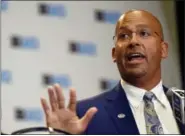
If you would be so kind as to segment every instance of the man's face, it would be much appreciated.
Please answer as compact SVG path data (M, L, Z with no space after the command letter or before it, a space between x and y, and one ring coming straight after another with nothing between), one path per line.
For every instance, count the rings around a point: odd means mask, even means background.
M161 59L167 57L167 45L166 43L162 41L162 36L158 22L154 19L154 17L149 14L144 13L140 12L131 12L120 18L119 23L115 37L115 48L113 48L112 53L113 58L115 62L116 62L122 78L140 78L147 75L153 76L155 74L160 70L160 67Z

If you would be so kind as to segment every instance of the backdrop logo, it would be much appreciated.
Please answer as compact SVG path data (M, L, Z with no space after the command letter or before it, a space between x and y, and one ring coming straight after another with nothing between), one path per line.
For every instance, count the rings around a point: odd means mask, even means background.
M78 54L87 55L93 56L96 55L97 51L96 50L96 45L94 43L90 42L84 42L70 41L69 44L69 51L72 53Z
M16 120L21 121L29 121L42 122L43 120L43 113L41 109L39 108L21 108L17 107L19 108L15 108L14 112L15 118Z
M62 87L67 88L71 86L71 81L69 76L64 74L53 75L51 74L43 74L42 79L44 85L52 85L56 83L60 84Z
M110 89L111 89L116 86L116 85L119 81L119 80L105 79L100 79L100 83L99 81L100 85L100 87L102 91L104 91Z
M44 4L39 4L38 7L38 11L40 15L44 15L53 16L65 17L67 13L66 14L66 9L64 5L60 4L46 4L42 3Z
M6 70L2 70L1 73L1 82L3 83L7 83L8 84L12 82L12 73L10 71Z
M106 23L115 24L121 15L121 13L119 12L111 11L99 10L95 10L94 15L95 13L95 18L97 21Z
M35 49L39 48L39 43L40 45L39 40L37 37L31 36L21 36L13 35L10 40L11 44L12 47L17 48L22 48L31 49Z
M3 0L1 2L1 11L6 11L8 8L8 2Z

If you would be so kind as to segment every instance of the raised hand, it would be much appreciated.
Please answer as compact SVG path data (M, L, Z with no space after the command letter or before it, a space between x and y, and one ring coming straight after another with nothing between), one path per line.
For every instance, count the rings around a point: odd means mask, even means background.
M46 125L53 128L62 130L67 132L71 134L82 134L86 129L88 125L88 124L97 111L97 108L93 107L88 110L84 116L80 119L79 118L76 113L76 103L77 105L76 93L74 89L70 89L70 96L69 103L67 107L65 107L65 100L64 96L62 92L62 88L57 84L54 85L49 87L48 90L49 99L50 103L50 108L49 106L46 100L47 99L41 98L41 103L45 114L46 120Z

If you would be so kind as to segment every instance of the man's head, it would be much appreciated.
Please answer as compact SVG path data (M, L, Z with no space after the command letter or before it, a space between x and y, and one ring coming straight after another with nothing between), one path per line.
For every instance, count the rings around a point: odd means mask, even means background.
M167 43L163 41L163 32L162 27L158 19L150 13L146 11L142 10L130 10L121 16L117 23L116 27L114 41L115 39L115 46L112 50L112 55L114 62L116 62L120 73L122 78L127 81L131 82L134 80L144 79L149 80L154 80L151 78L156 78L158 81L161 77L161 61L162 59L167 57L168 53L168 47Z

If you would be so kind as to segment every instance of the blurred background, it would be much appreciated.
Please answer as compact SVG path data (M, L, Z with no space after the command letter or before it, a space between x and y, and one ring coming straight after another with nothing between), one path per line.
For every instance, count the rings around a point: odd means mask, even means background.
M168 87L176 87L181 89L185 89L184 62L184 56L185 52L184 43L184 2L164 1L165 2L155 1L95 1L88 2L86 1L1 1L1 130L5 133L10 133L19 129L36 126L45 126L45 120L40 103L40 97L47 97L47 87L55 83L59 83L63 88L67 101L70 87L74 87L77 91L78 99L83 99L98 94L111 88L120 81L120 77L116 66L113 62L111 56L111 50L114 45L112 39L114 32L116 22L120 15L126 11L132 9L143 9L149 11L159 18L163 26L165 39L169 44L169 55L168 59L164 60L162 64L162 69L163 83Z

